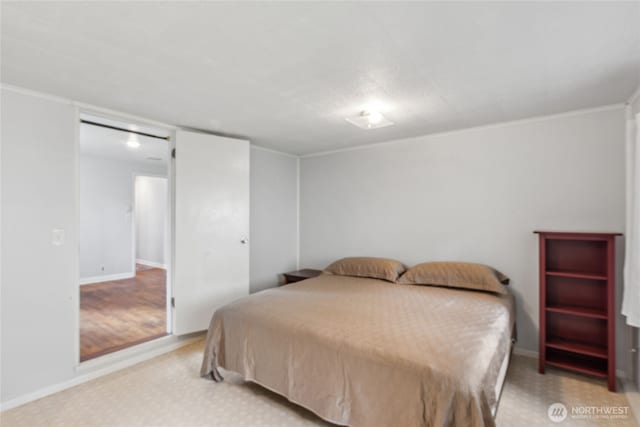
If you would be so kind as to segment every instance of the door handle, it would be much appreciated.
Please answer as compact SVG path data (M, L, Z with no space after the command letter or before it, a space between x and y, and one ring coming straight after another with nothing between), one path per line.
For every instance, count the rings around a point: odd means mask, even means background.
M246 238L244 238L239 241L243 244L247 244L248 243L248 239Z

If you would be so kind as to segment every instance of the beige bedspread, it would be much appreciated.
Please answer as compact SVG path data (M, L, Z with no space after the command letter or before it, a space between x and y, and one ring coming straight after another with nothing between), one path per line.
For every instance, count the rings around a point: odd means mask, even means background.
M280 394L334 423L358 427L467 426L494 426L491 412L497 400L495 389L501 363L509 350L514 317L513 297L485 293L428 286L400 285L379 280L328 275L322 275L316 278L260 292L218 309L213 316L208 334L201 374L219 376L216 368L221 367L242 374L245 378Z

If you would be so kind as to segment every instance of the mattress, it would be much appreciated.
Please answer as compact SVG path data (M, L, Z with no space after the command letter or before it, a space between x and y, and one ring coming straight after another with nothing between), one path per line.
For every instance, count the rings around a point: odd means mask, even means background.
M259 384L312 411L322 418L336 424L360 427L393 426L493 426L495 412L510 350L512 333L515 323L513 296L432 286L400 285L380 280L322 274L316 278L265 291L240 299L217 310L213 316L208 333L201 373L222 380L218 367L240 373L245 379Z

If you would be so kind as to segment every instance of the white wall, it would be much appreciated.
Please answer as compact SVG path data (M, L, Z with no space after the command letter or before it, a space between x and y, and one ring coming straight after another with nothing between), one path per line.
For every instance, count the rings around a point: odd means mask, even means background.
M623 107L414 138L364 149L301 158L300 204L300 267L324 267L337 258L356 255L396 258L411 265L428 260L458 260L485 263L495 267L512 278L511 287L517 298L518 313L519 347L537 351L538 303L537 236L532 233L535 229L623 231L625 218L624 185L624 152L625 130Z
M133 230L134 176L143 173L166 175L166 166L160 165L129 162L109 158L81 155L80 160L80 228L79 232L80 246L80 277L83 281L97 279L101 276L121 275L126 274L131 276L135 275Z
M0 398L2 402L45 386L63 381L74 374L75 331L74 306L78 304L77 294L76 171L75 141L76 135L76 111L72 105L24 95L1 89L2 181L2 252L1 369ZM55 246L51 243L52 229L65 230L65 245Z
M281 274L296 269L297 253L297 161L296 157L252 147L251 152L250 180L251 184L250 207L251 222L250 237L250 291L255 292L277 285Z
M137 176L135 187L135 217L136 239L136 259L144 263L151 263L157 265L165 265L166 242L167 220L167 199L168 191L166 178L149 176Z

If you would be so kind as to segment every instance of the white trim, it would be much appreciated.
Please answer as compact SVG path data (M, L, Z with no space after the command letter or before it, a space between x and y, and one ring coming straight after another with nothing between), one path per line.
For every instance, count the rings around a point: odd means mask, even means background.
M169 219L170 223L167 237L169 238L167 245L168 253L165 253L165 260L169 265L166 276L166 283L167 331L173 333L175 326L175 311L171 303L174 297L175 267L175 231L176 227L175 220L175 210L176 192L175 194L176 181L175 170L176 166L175 159L171 154L172 150L176 148L177 140L176 132L175 130L169 143L169 148L168 189L168 199Z
M159 127L164 128L164 130L171 131L178 129L176 126L128 113L120 112L106 108L80 102L74 101L72 102L84 111L83 112L95 115L106 116L105 118L120 119L126 121L131 121L139 123L137 124Z
M72 306L73 314L72 318L73 322L73 347L74 367L80 363L80 272L80 208L80 112L79 108L75 107L74 148L74 181L75 201L74 223L76 232L75 249L73 255L74 281L71 285L71 291L70 293L73 304Z
M176 145L176 131L172 131L167 150L168 155L167 180L167 222L165 238L165 250L164 259L167 265L166 274L166 329L167 333L173 333L173 323L174 313L171 302L173 298L174 277L173 273L175 266L175 260L173 255L174 249L174 238L175 224L174 220L175 206L175 196L174 192L175 184L175 160L171 154Z
M134 346L128 347L100 356L84 361L75 367L75 371L78 375L87 374L95 371L118 363L150 352L178 342L183 338L171 335L168 335L141 343Z
M269 148L257 145L250 143L250 147L254 149L271 153L285 156L293 158L299 158L299 156L298 155L282 151Z
M64 390L86 382L112 373L132 366L187 345L202 338L200 336L183 339L172 337L168 337L174 339L162 346L117 362L80 375L68 380L26 394L9 400L5 402L0 403L0 411L5 411ZM85 367L89 367L87 364L92 362L85 362L78 368L78 372L85 370ZM98 358L94 361L98 362Z
M418 138L431 137L439 137L456 134L463 132L514 126L566 117L605 111L620 109L624 109L624 104L621 103L617 104L613 104L592 108L576 110L550 115L533 117L529 118L510 121L457 129L436 133L430 133L374 143L360 145L325 151L314 152L300 155L300 158L305 158L330 155L345 152L374 148L404 142L415 142Z
M115 274L100 276L96 276L84 278L79 278L79 284L82 285L112 281L126 279L134 278L137 274L134 272L128 272L126 273Z
M73 105L75 103L70 99L55 95L38 91L17 86L5 83L0 83L0 88L6 90L14 92L19 94L26 95L60 103Z
M300 240L301 242L300 233L300 205L301 201L300 196L301 193L300 188L300 160L299 156L296 160L296 181L296 219L296 269L299 270L300 268Z
M135 260L136 264L139 264L151 267L163 269L167 270L167 265L165 264L147 260L142 259L138 259L136 258Z
M162 127L168 130L175 130L179 128L174 125L172 125L151 119L102 107L78 101L68 98L13 85L4 83L0 83L0 88L19 93L66 104L71 104L88 113L105 114L114 118L119 118L138 122L141 124Z
M131 193L131 232L131 250L130 254L132 258L131 260L132 262L131 269L137 273L136 263L137 249L137 225L136 198L137 197L136 190L136 180L137 176L135 170L132 174Z

